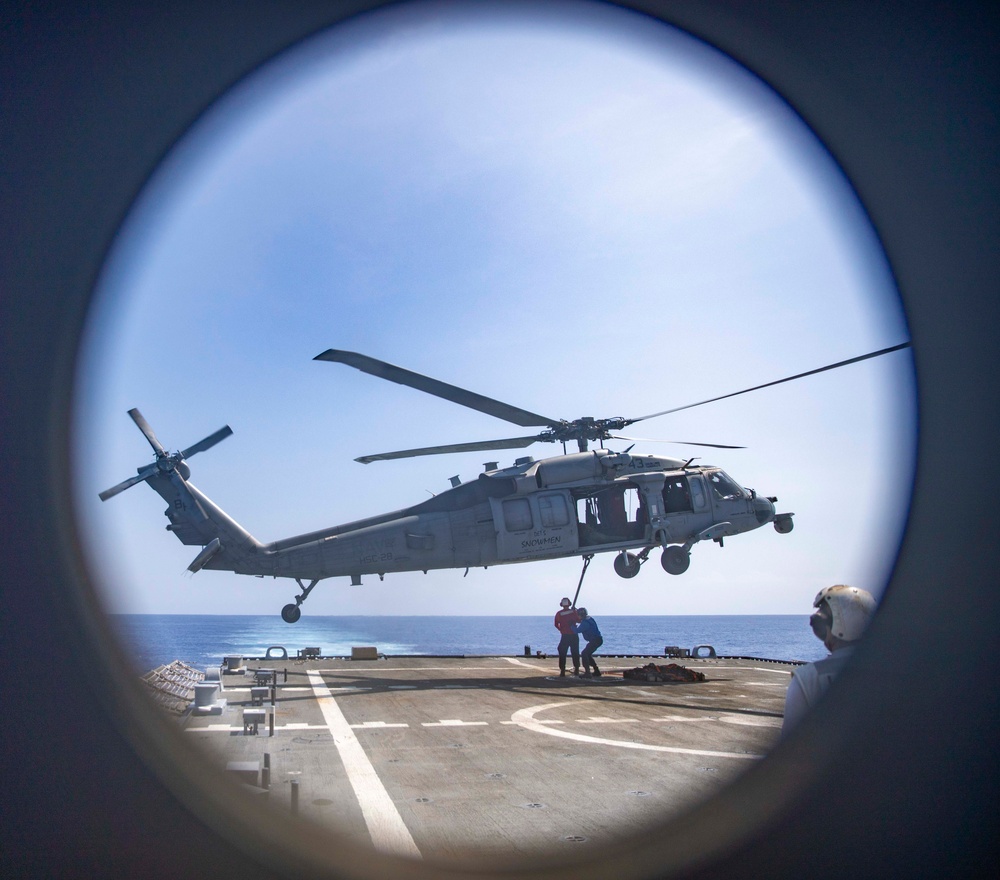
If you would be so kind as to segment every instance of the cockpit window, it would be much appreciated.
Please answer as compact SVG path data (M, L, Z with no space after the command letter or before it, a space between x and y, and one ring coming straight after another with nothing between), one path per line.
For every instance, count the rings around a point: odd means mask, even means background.
M722 500L737 500L745 497L745 493L727 474L722 471L716 471L706 475L716 497Z

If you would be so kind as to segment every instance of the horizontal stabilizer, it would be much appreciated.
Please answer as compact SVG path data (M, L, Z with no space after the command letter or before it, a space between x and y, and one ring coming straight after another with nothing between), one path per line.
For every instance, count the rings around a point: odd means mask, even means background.
M188 567L188 571L195 573L202 569L206 563L218 553L222 549L221 540L216 536L209 544L205 546Z

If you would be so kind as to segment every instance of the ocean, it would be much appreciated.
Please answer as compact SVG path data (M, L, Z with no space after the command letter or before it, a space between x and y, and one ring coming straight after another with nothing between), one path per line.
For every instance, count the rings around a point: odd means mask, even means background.
M553 655L559 639L550 616L305 616L291 626L276 615L109 615L109 621L140 673L178 659L199 669L219 665L226 655L263 656L269 647L282 645L293 658L300 647L319 647L324 655L349 655L353 646L374 646L385 655L523 655L525 647ZM601 616L596 618L605 640L597 655L662 655L665 646L712 645L719 654L781 660L816 660L827 652L811 632L806 615L693 615L689 616Z

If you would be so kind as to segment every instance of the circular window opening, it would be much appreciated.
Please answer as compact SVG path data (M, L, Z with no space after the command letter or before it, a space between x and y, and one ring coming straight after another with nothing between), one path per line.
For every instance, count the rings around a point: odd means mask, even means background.
M863 357L905 343L907 330L890 272L873 230L841 171L802 122L771 90L725 56L680 32L622 10L574 3L536 9L416 4L362 17L286 52L233 89L175 146L134 207L107 262L88 325L76 396L77 509L109 625L138 676L168 665L170 675L218 669L221 687L199 699L191 680L175 714L158 706L169 759L252 787L213 795L244 820L281 828L306 861L332 847L474 866L585 858L583 847L616 846L698 804L744 774L778 741L788 666L753 675L708 653L784 661L817 659L826 653L807 625L813 593L841 581L881 594L905 525L915 451L913 374L908 351ZM560 680L552 615L573 592L601 627L604 679ZM697 655L687 666L712 673L682 699L655 680L627 685L622 672L653 662L604 655L661 655L673 646ZM432 670L428 655L482 655L493 660ZM359 464L361 455L430 449L445 454ZM649 756L676 755L681 771L649 779ZM687 501L675 507L661 473L678 474ZM585 796L596 758L601 767L600 808ZM481 834L500 810L505 833ZM413 372L384 376L386 361Z

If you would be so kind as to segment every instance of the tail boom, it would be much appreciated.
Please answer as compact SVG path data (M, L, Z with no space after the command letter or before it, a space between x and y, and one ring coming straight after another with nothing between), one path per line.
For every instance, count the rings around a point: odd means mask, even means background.
M191 483L176 474L154 476L148 480L149 484L168 504L165 514L170 522L167 528L185 545L200 546L204 549L189 566L189 570L209 569L231 571L242 574L273 574L273 559L263 545Z

